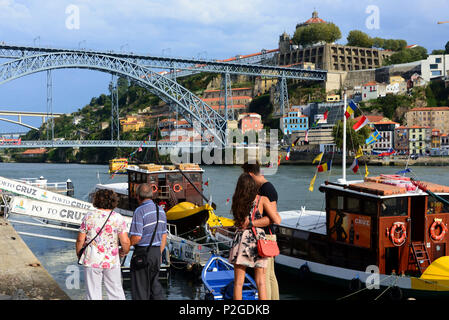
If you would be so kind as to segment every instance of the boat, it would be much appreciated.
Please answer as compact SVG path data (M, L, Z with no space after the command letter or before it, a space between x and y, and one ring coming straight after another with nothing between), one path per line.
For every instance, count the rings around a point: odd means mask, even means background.
M234 268L225 258L217 255L212 255L207 262L202 270L201 277L203 283L206 291L205 296L205 300L223 300L232 299L233 292ZM245 281L243 286L242 299L245 300L258 300L258 293L256 283L250 275L246 274Z
M126 170L128 166L128 159L126 158L114 158L116 159L109 160L109 174L126 174L127 172Z
M201 206L196 205L190 202L185 201L181 202L174 206L166 212L167 223L173 224L177 226L177 235L186 235L192 232L197 232L200 227L204 225L205 221L208 221L211 214L213 214L213 208L207 203Z
M346 179L346 162L345 139L343 139L343 177L334 182L326 181L319 187L319 191L324 193L325 211L317 211L302 209L279 212L283 222L275 226L280 253L275 259L277 266L295 275L298 279L323 282L339 285L356 293L363 291L373 292L378 297L383 293L393 299L444 296L449 296L448 269L449 237L447 226L449 222L449 204L444 202L449 199L449 187L429 182L417 181L401 175L383 175L350 181ZM344 116L343 134L345 138L346 120Z

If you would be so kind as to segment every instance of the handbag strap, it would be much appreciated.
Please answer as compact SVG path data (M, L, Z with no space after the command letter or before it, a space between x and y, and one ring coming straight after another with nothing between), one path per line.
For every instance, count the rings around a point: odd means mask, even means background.
M250 216L252 222L254 223L255 213L258 208L259 203L260 199L260 197L258 194L256 197L255 203L256 201L256 203L253 208L252 212L251 217ZM253 226L252 229L254 234L257 240L257 233L255 228L253 224Z
M113 209L112 209L108 216L103 225L99 231L95 236L95 237L90 240L86 246L83 247L86 248L98 237L98 236L102 231L109 219L113 211Z
M155 235L157 231L159 220L159 207L155 202L156 210L156 215L157 213L156 220L156 224L155 229L152 236L151 240L146 250L148 252L154 240L155 236Z

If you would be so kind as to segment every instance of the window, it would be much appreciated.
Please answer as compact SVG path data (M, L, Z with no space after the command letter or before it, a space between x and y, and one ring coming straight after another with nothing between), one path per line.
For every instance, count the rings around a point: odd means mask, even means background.
M382 203L381 204L381 216L406 216L408 212L408 198L406 197L397 197L393 198L390 198L384 199Z
M329 197L329 205L330 209L337 210L343 210L344 198L343 196L339 196L335 194L330 194Z
M435 58L435 63L441 63L442 61L442 59L440 58Z
M361 213L361 199L358 198L348 197L346 199L346 207L345 209L350 212L357 213Z
M432 76L440 76L442 74L440 70L436 70L438 71L431 71Z
M438 64L430 64L430 69L438 69Z

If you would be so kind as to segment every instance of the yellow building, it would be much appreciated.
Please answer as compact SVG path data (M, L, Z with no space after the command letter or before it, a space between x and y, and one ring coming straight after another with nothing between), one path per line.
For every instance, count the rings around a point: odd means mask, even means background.
M409 126L409 154L425 154L426 148L430 148L431 144L431 128L426 126Z
M139 131L140 129L145 127L145 121L136 116L127 116L127 118L120 120L120 124L122 125L122 131L124 132L135 131Z

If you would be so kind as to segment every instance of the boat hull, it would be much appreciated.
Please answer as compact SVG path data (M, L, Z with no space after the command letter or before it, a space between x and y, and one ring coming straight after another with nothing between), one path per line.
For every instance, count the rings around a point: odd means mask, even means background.
M344 268L318 263L281 254L275 258L276 267L277 271L282 271L290 274L295 277L298 281L316 282L336 286L342 288L342 299L346 295L354 293L358 291L359 295L364 295L372 293L372 297L377 297L384 291L386 296L392 299L425 298L445 298L449 297L449 287L445 287L439 286L434 282L413 277L396 275L389 275L379 274L379 288L368 289L367 285L372 284L373 274L369 272ZM396 287L392 294L387 294L389 290L385 291L388 287L390 289ZM359 279L359 283L353 279ZM302 267L307 265L307 268ZM356 294L351 295L356 297Z

